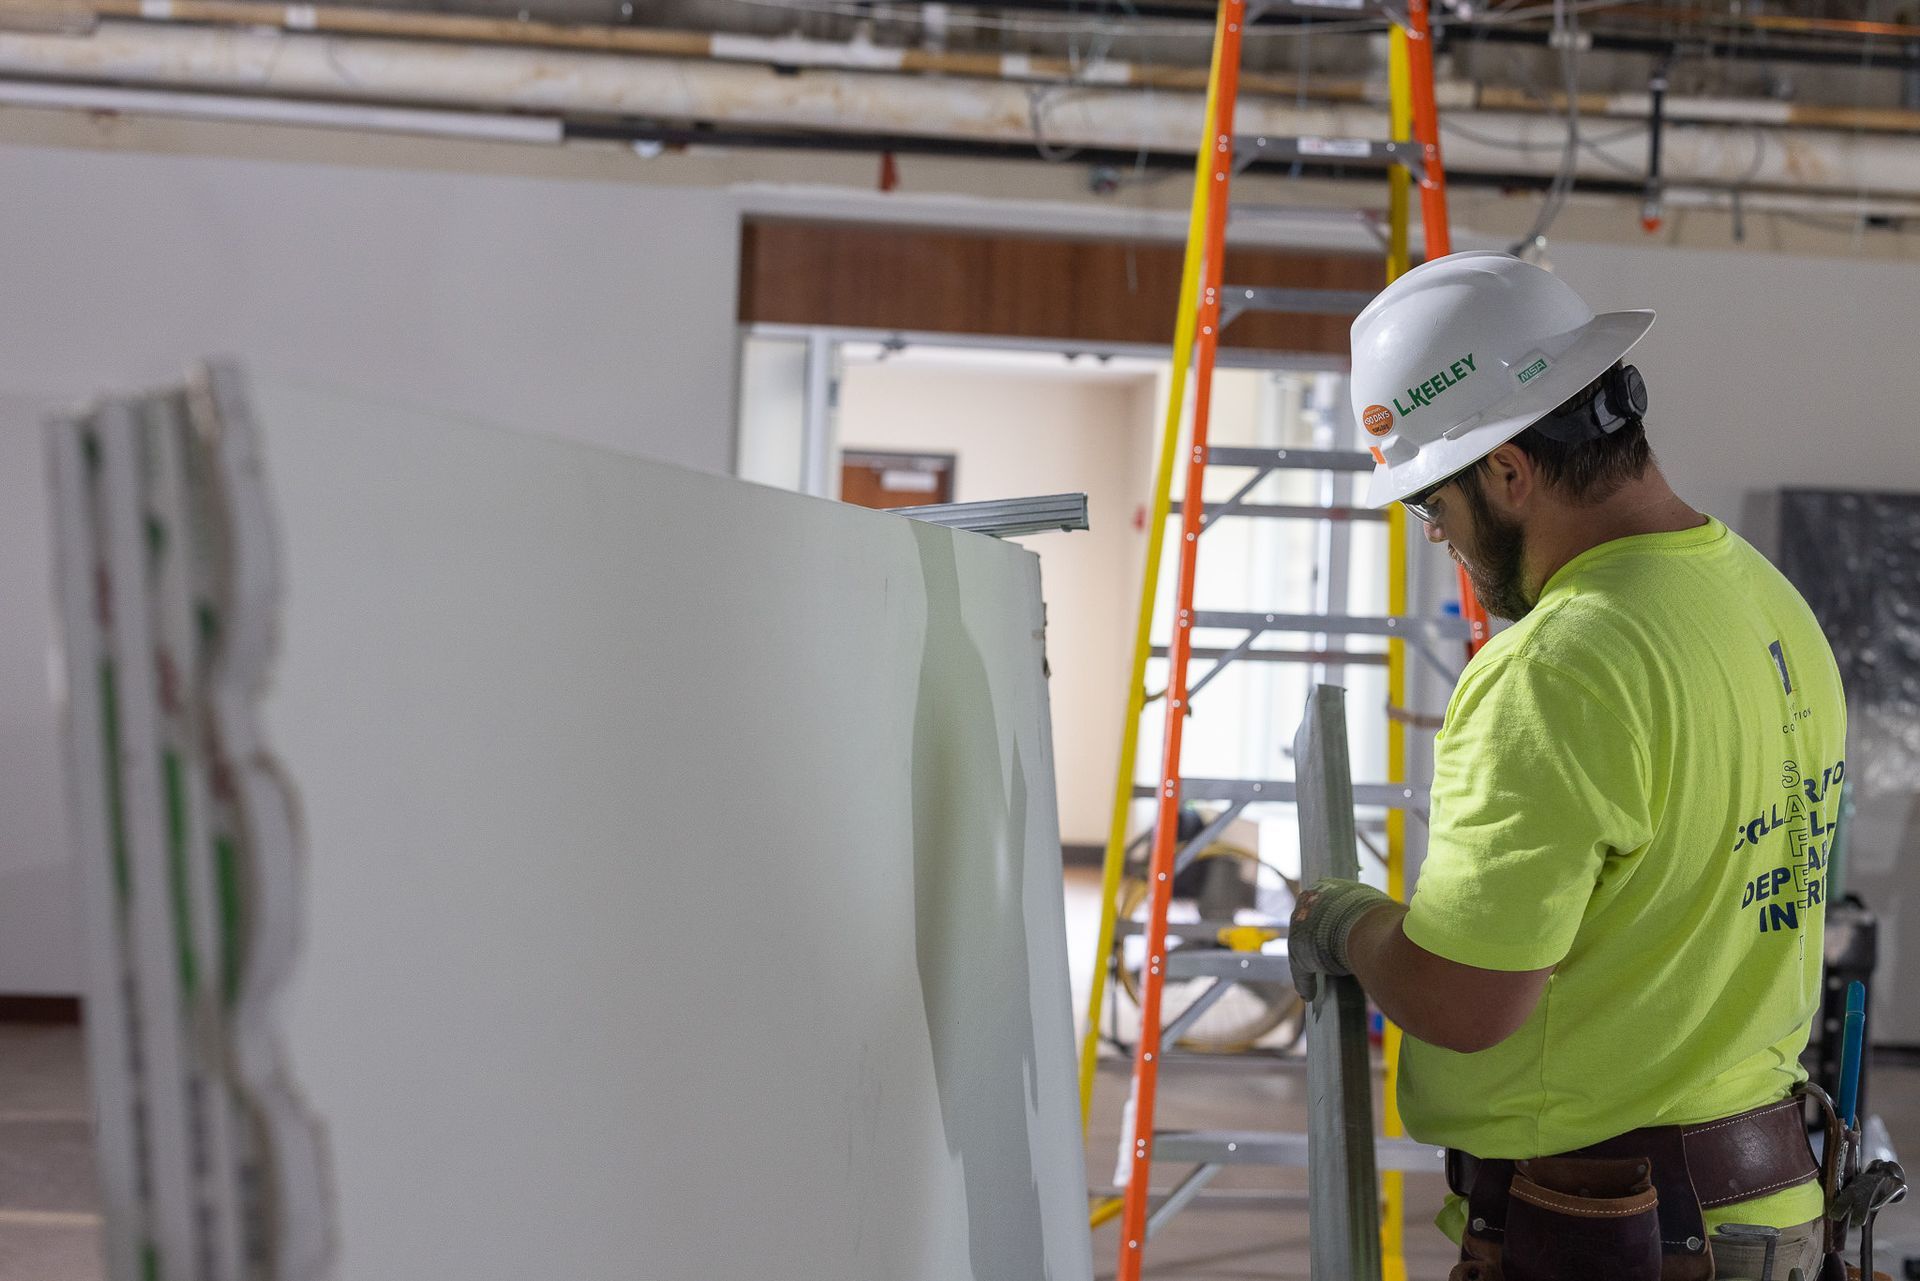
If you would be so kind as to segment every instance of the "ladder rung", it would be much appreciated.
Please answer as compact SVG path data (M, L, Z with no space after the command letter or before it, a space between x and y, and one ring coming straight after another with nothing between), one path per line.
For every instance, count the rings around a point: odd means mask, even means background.
M1211 922L1168 922L1166 929L1167 937L1207 944L1217 944L1220 930L1232 924L1231 922L1215 921ZM1137 921L1117 920L1115 926L1116 936L1123 937L1141 936L1145 933L1145 924Z
M1283 649L1269 650L1251 649L1244 651L1197 646L1190 649L1190 656L1195 659L1220 660L1230 657L1237 662L1246 661L1334 666L1366 665L1371 666L1388 666L1390 659L1386 653L1346 651ZM1151 657L1161 658L1168 657L1168 646L1151 646Z
M1386 522L1388 518L1386 511L1358 507L1297 504L1208 503L1205 507L1204 522L1209 523L1223 516L1241 516L1255 518ZM1183 510L1185 500L1177 500L1172 504L1173 510Z
M1375 296L1374 291L1255 286L1228 284L1222 286L1220 294L1221 324L1223 328L1239 316L1251 311L1291 314L1324 315L1347 317L1357 316Z
M1314 206L1294 206L1252 202L1235 202L1229 212L1228 235L1247 223L1257 224L1281 222L1310 223L1324 226L1350 223L1366 232L1385 251L1390 251L1391 245L1388 230L1388 210L1360 208L1342 209Z
M1318 136L1235 135L1234 141L1236 166L1241 168L1254 163L1291 163L1297 161L1384 166L1401 165L1419 181L1423 173L1423 149L1418 142Z
M1297 16L1324 17L1331 13L1351 18L1377 16L1393 21L1399 21L1395 11L1376 0L1250 0L1246 10L1246 21L1250 24L1269 14L1279 13Z
M1370 454L1362 451L1342 451L1286 448L1282 449L1225 446L1208 448L1208 466L1239 467L1255 467L1271 469L1352 472L1371 472L1376 464Z
M1214 977L1234 981L1278 981L1291 983L1291 970L1288 956L1235 951L1222 948L1200 948L1182 947L1169 951L1165 961L1168 978Z
M1231 231L1233 220L1330 224L1348 222L1369 226L1385 223L1389 211L1381 208L1298 205L1242 201L1234 203L1229 214Z
M1239 630L1257 633L1278 632L1336 635L1372 635L1467 640L1470 635L1470 625L1463 619L1449 616L1423 617L1401 616L1361 616L1210 611L1195 611L1191 620L1195 629Z
M1293 803L1296 797L1293 780L1246 780L1189 778L1181 780L1180 791L1182 801L1221 800L1247 803ZM1415 804L1418 798L1416 789L1400 784L1374 783L1355 783L1352 788L1356 804L1392 808L1406 808ZM1161 793L1158 784L1135 785L1134 794L1136 798L1155 798Z
M1308 1137L1302 1133L1221 1130L1217 1131L1159 1131L1154 1134L1152 1153L1155 1161L1305 1167L1308 1162ZM1374 1138L1376 1168L1437 1174L1443 1167L1443 1149L1412 1140L1378 1137Z

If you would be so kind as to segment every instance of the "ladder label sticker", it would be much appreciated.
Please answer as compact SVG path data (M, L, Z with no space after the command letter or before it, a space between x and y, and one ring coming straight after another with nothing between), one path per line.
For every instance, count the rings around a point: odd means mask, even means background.
M1309 137L1301 137L1297 145L1301 155L1365 158L1371 154L1371 143L1364 139L1352 139Z
M1368 433L1377 437L1386 435L1392 430L1394 422L1394 413L1386 406L1378 404L1366 406L1362 418L1362 423Z

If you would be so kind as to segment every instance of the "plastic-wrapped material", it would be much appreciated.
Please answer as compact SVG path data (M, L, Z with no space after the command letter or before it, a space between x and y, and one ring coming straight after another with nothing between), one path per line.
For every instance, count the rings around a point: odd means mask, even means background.
M1920 853L1920 494L1788 489L1780 495L1780 566L1812 606L1833 648L1848 696L1849 724L1846 782L1848 809L1844 861L1847 890L1861 895L1881 919L1883 947L1874 1003L1876 1043L1920 1043L1920 998L1911 979L1920 979L1920 930L1899 930L1901 909L1920 912L1920 895L1903 888L1902 864Z
M1891 792L1911 794L1920 788L1920 495L1818 490L1783 490L1780 509L1782 569L1804 595L1822 623L1839 665L1851 708L1848 780L1860 805Z

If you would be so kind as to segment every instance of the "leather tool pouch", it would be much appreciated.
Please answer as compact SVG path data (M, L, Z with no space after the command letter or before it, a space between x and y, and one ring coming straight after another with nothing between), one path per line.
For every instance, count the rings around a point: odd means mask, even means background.
M1519 1162L1449 1154L1449 1187L1468 1200L1469 1224L1463 1236L1461 1261L1450 1274L1450 1281L1529 1281L1542 1277L1614 1277L1668 1281L1705 1281L1713 1275L1699 1201L1692 1188L1678 1129L1643 1131L1603 1143L1578 1155ZM1523 1177L1535 1188L1558 1194L1558 1201L1630 1200L1642 1179L1655 1180L1644 1210L1608 1216L1599 1210L1629 1210L1628 1205L1562 1207L1562 1214L1516 1196ZM1583 1271L1579 1259L1543 1264L1532 1252L1552 1245L1529 1245L1524 1238L1544 1232L1579 1241L1589 1256ZM1617 1262L1609 1250L1642 1250L1646 1239L1653 1241L1653 1270L1641 1273L1637 1256L1621 1255ZM1615 1240L1600 1230L1610 1219L1632 1229ZM1532 1201L1554 1200L1529 1190ZM1571 1219L1598 1220L1582 1225L1564 1221ZM1642 1150L1606 1151L1615 1145ZM1534 1173L1522 1176L1521 1165ZM1589 1182L1576 1181L1583 1172Z
M1696 1190L1690 1148L1681 1127L1652 1127L1610 1139L1581 1150L1579 1156L1649 1161L1658 1199L1659 1240L1663 1252L1662 1281L1708 1281L1714 1272L1705 1226L1701 1197Z
M1450 1190L1467 1199L1469 1221L1451 1281L1534 1281L1538 1278L1616 1277L1626 1281L1709 1281L1715 1270L1704 1224L1704 1211L1816 1179L1818 1172L1795 1099L1692 1127L1651 1127L1630 1132L1566 1155L1517 1162L1448 1152L1447 1173ZM1654 1245L1650 1272L1644 1247L1649 1238Z
M1594 1158L1554 1157L1517 1162L1509 1189L1502 1266L1504 1281L1661 1281L1662 1253L1657 1196L1652 1183L1650 1163L1645 1158Z
M1649 1157L1541 1156L1532 1160L1478 1160L1461 1152L1448 1152L1448 1185L1467 1200L1469 1222L1449 1281L1543 1281L1548 1278L1581 1281L1591 1276L1630 1281L1672 1281L1674 1262L1661 1247L1661 1208Z

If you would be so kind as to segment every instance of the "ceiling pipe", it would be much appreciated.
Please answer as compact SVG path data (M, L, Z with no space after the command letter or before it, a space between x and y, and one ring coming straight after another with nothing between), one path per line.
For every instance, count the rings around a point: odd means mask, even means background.
M1085 60L1022 54L986 54L881 45L868 38L834 41L641 27L506 19L437 12L344 5L277 4L251 0L94 0L70 4L57 0L0 0L0 29L81 34L111 20L289 30L306 33L435 40L459 43L709 59L781 67L924 73L1053 84L1205 91L1208 68L1104 58ZM1384 101L1385 83L1326 79L1313 82L1310 95L1321 101ZM1299 76L1245 72L1240 83L1247 94L1298 94L1302 85ZM1456 84L1444 90L1443 108L1470 104L1472 88Z
M1920 67L1920 47L1892 43L1913 25L1741 15L1710 15L1702 10L1663 10L1650 6L1615 6L1601 5L1587 21L1617 25L1582 27L1581 48L1686 60L1733 60L1862 68ZM1124 14L1099 15L1073 9L1066 0L895 0L875 5L875 16L922 22L913 12L935 3L974 10L1014 10L1082 21L1089 33L1140 24L1128 33L1154 40L1153 22L1181 23L1200 36L1211 28L1214 5L1130 0ZM1553 27L1544 21L1515 22L1502 12L1481 10L1472 18L1437 16L1433 31L1440 53L1464 40L1551 46ZM1296 26L1313 35L1348 33L1367 20L1367 7L1358 3L1293 3L1277 0L1248 25L1254 30ZM1386 21L1379 18L1377 30L1385 31Z
M1858 61L1876 40L1909 40L1920 38L1920 26L1912 24L1740 12L1737 5L1729 12L1647 4L1607 4L1597 8L1590 21L1653 29L1643 38L1628 29L1620 35L1697 50L1697 56L1727 56L1715 39L1748 45L1765 41L1765 56L1773 60ZM1361 4L1275 0L1250 19L1250 27L1315 26L1335 22L1345 29L1368 12ZM1451 32L1456 38L1474 38L1488 30L1543 43L1553 30L1546 19L1516 23L1504 12L1475 4L1473 17L1437 12L1434 30ZM923 10L936 4L979 10L1010 10L1058 17L1078 17L1093 25L1103 18L1072 7L1071 0L972 0L964 4L949 0L894 0L881 6L881 12ZM1209 0L1131 0L1124 13L1127 19L1210 26L1214 10ZM1780 35L1818 42L1810 45L1777 43ZM1120 19L1117 13L1103 17L1108 28Z
M1205 68L1104 59L1075 62L1064 58L963 53L881 46L866 38L836 43L790 36L774 38L643 27L527 21L341 5L276 4L253 0L0 0L0 30L80 34L113 20L443 41L455 43L708 59L790 69L814 68L935 74L1051 85L1205 91ZM1730 122L1920 134L1920 109L1868 108L1798 104L1771 99L1667 98L1663 110L1665 120ZM1385 79L1351 80L1245 72L1240 81L1244 96L1283 96L1314 104L1337 103L1387 106ZM1564 114L1568 103L1563 93L1540 99L1523 90L1443 80L1436 83L1436 103L1443 111L1482 110ZM1579 94L1582 115L1645 120L1653 115L1651 94Z
M368 104L306 101L253 96L119 88L81 84L56 84L0 80L0 106L66 109L97 113L131 114L410 135L471 140L556 145L566 141L565 124L556 118L452 110L395 108Z
M1670 25L1691 25L1738 32L1782 32L1805 36L1868 39L1883 38L1912 39L1920 36L1920 27L1915 24L1777 14L1728 12L1718 13L1705 10L1647 4L1625 4L1609 10L1607 16L1649 20Z
M1833 66L1862 70L1920 68L1920 46L1870 41L1858 43L1784 44L1767 37L1764 33L1723 35L1706 30L1684 34L1639 34L1618 30L1581 29L1581 49L1697 61L1716 60ZM1463 41L1551 47L1551 28L1512 24L1465 27L1451 26L1441 48L1456 46Z
M1662 191L1661 148L1665 103L1668 86L1668 66L1664 61L1657 66L1649 84L1651 111L1649 118L1647 180L1642 212L1642 228L1650 234L1659 232L1662 224L1661 195Z
M905 156L1032 162L1040 160L1030 138L1017 140L980 140L905 134L801 131L731 125L678 126L645 119L595 120L568 118L565 123L566 139L631 142L642 155L654 155L664 151L720 148L872 155L886 150ZM1090 169L1191 173L1192 151L1077 145L1068 148L1072 164ZM1295 180L1363 183L1375 195L1381 188L1378 168L1359 170L1335 160L1260 161L1249 169L1250 174ZM1511 192L1548 187L1552 175L1491 170L1471 171L1449 169L1450 185ZM1638 197L1644 186L1638 179L1602 178L1581 182L1581 194ZM1345 205L1332 207L1356 216L1368 211ZM1252 206L1264 215L1277 207L1266 203ZM1838 197L1828 197L1829 208Z
M877 136L1030 149L1036 122L1049 145L1190 155L1200 131L1201 94L1087 86L1034 99L1028 84L888 72L811 69L782 73L764 66L707 60L156 23L101 22L89 36L0 33L0 76L31 80L537 115L578 122L668 122L725 129ZM1742 124L1672 122L1662 130L1662 177L1671 186L1734 186L1851 196L1865 189L1889 198L1920 195L1920 139L1870 134L1813 133ZM1510 147L1450 133L1446 142L1449 171L1545 176L1557 166L1564 122L1543 114L1455 111L1447 118L1514 141ZM1266 97L1241 103L1240 129L1280 136L1385 137L1388 125L1383 110L1341 103L1307 107ZM1639 184L1645 157L1641 139L1625 136L1580 152L1581 179Z
M1718 122L1801 128L1920 134L1920 109L1834 106L1798 103L1776 99L1679 97L1664 95L1663 121ZM1567 97L1561 92L1540 98L1525 90L1500 86L1482 86L1472 98L1479 109L1559 114L1566 111ZM1650 119L1653 113L1653 93L1583 93L1576 96L1582 118L1589 115L1631 119Z

